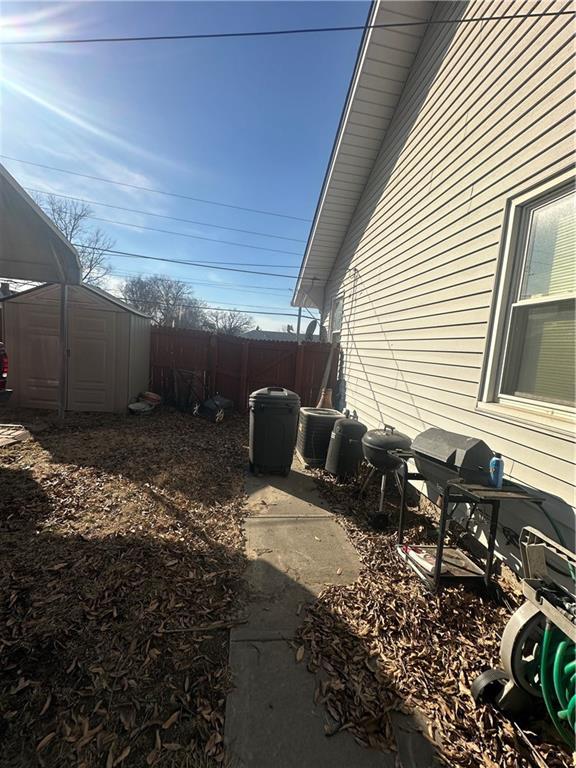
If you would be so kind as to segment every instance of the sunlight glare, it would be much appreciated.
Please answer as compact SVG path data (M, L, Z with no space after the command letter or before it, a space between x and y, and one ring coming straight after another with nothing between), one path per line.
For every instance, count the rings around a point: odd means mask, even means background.
M36 40L49 39L55 37L62 37L73 30L75 25L62 19L54 21L70 11L65 4L54 4L49 7L8 16L0 17L0 42L14 42L25 39Z

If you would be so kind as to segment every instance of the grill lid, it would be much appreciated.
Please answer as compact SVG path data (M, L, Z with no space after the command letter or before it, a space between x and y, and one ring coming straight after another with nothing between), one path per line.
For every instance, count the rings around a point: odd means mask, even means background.
M412 448L416 454L432 459L456 470L463 469L475 470L479 469L489 471L489 463L493 456L493 452L484 441L438 428L430 428L416 436L412 443Z
M396 432L393 427L386 425L384 429L377 429L366 432L362 439L363 445L376 452L387 452L395 450L409 450L411 441L408 436L400 432Z

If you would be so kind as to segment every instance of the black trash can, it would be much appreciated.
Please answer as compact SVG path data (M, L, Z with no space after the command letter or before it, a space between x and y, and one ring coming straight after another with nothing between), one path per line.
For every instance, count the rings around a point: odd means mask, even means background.
M286 475L290 472L297 433L297 429L300 407L300 397L295 393L281 387L267 387L251 393L249 400L250 419L249 446L250 470L255 473L264 472L276 472Z
M336 420L342 418L342 413L334 409L324 408L305 407L300 410L300 420L298 428L297 450L305 464L311 467L324 467L329 446L332 429Z
M328 472L338 477L339 481L349 478L355 478L358 474L359 466L364 457L363 455L362 438L368 429L365 425L353 419L347 418L340 418L334 424L330 439L325 468Z

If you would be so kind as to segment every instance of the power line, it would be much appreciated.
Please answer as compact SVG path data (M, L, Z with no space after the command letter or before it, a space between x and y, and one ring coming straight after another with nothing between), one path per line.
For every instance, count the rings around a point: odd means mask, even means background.
M267 310L273 310L278 309L278 305L255 305L249 304L222 301L218 303L227 306L221 308L226 312L228 308L237 309L237 307L245 307L247 312L255 312L260 309ZM199 298L195 301L176 301L175 304L176 308L189 306L195 308L203 304L203 300ZM139 304L145 304L155 306L171 306L169 301L163 302L159 302L151 300L142 299L138 299L136 303ZM207 306L204 307L200 306L200 308L211 308ZM122 301L127 301L123 297Z
M245 266L264 267L272 269L281 268L299 269L299 267L289 265L269 264L255 263L240 261L225 261L203 260L198 264L208 267L213 265L236 266ZM75 247L80 247L95 250L103 250L97 246L91 246L83 245L76 243ZM268 273L272 277L276 276L276 273Z
M515 20L574 14L574 11L561 11L557 12L549 12L478 17L459 19L433 20L423 20L364 25L354 25L334 27L294 28L288 29L238 32L200 33L143 36L128 36L89 38L55 39L39 40L21 40L3 41L1 45L34 45L102 43L166 41L189 40L220 39L247 38L296 35L363 31L367 29L392 29L418 27L430 25L444 25L492 21Z
M238 210L254 213L289 219L309 223L310 219L303 218L281 213L246 207L191 196L157 189L115 180L109 179L51 166L2 154L0 154L1 158L29 165L102 182L162 195Z
M271 315L278 316L297 317L298 315L294 313L263 311L258 311L240 310L233 308L236 312L243 314ZM192 302L178 302L175 308L178 309L183 307L199 308L197 304ZM227 312L232 310L228 307L219 307L205 306L200 308L205 310L220 311ZM157 303L149 300L144 300L136 302L140 305L150 305L157 306ZM131 303L125 301L127 300L122 297L111 294L116 298L126 303ZM164 307L168 305L160 305Z
M266 311L262 311L234 310L240 314L255 315L270 315L277 316L296 317L299 315L292 313ZM226 312L233 311L228 307L219 307L205 306L201 309L216 311ZM179 302L177 308L185 307L187 306L196 307L196 305L192 303ZM125 303L129 304L123 297L110 293L109 295ZM138 304L148 304L152 302L138 302ZM32 302L26 302L24 303L32 304Z
M53 192L46 190L41 190L28 187L23 187L29 192L52 196L89 204L150 216L181 222L241 233L301 243L305 243L305 240L274 234L249 230L221 225L162 214L110 204Z
M284 268L299 269L297 266L272 264L253 263L241 261L226 261L226 262L210 260L203 260L196 262L185 262L188 263L193 263L199 266L210 267L218 265L231 266L250 266L265 267L271 269ZM111 249L102 248L99 246L92 246L80 243L71 243L77 248L95 250L100 252L121 254L122 253L128 254L132 252L115 251ZM272 277L278 276L275 273L264 273ZM158 259L158 260L175 261L171 259ZM156 258L147 256L146 258Z
M284 316L297 317L297 314L289 313L280 313L264 311L260 311L274 308L267 305L261 305L239 304L232 302L219 302L230 306L226 307L215 307L205 306L206 309L221 311L227 311L234 309L239 312L246 314L279 315ZM194 285L209 285L215 287L223 287L234 286L235 284L214 283L197 281L189 281L184 279L178 278L179 282L189 282ZM9 283L21 285L24 287L37 286L36 282L9 278ZM277 289L260 286L253 286L262 290L264 287L266 291L290 291L291 289ZM186 306L195 307L196 305L192 302L180 302L178 306ZM151 305L156 302L141 300L138 304L146 304ZM316 319L307 307L303 309L308 312L311 319ZM245 310L239 310L236 306L251 307L251 309ZM110 294L123 301L127 301L122 297L115 294ZM119 273L114 273L118 276L133 276L129 274L125 275ZM242 288L236 288L236 290L242 290ZM203 301L200 297L197 301ZM245 288L251 286L244 286Z
M251 288L256 289L254 292L270 292L291 293L293 289L287 288L283 288L271 287L263 285L245 284L231 283L208 281L201 281L178 277L177 280L194 286L208 286L216 289L225 288L229 290L233 290L248 293L252 293ZM128 278L131 277L141 277L142 275L136 272L122 272L114 270L111 276Z
M199 267L207 267L210 269L236 272L241 273L263 275L276 278L286 278L292 280L296 280L296 276L260 271L240 269L213 264L179 259L169 259L165 257L157 257L131 252L120 251L112 249L101 249L103 252L127 258L136 258L157 261L174 264L181 264ZM76 246L83 244L73 243Z
M195 239L236 247L248 248L249 249L296 256L301 258L302 254L295 252L255 245L241 243L233 241L221 240L193 234L167 230L153 227L114 220L96 216L87 216L92 220L104 222L122 226L140 229L149 231Z

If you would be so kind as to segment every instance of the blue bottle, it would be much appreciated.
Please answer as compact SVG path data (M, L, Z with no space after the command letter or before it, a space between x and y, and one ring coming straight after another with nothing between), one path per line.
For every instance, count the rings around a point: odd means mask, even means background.
M497 488L501 488L503 483L504 463L500 453L495 453L493 458L491 459L489 467L491 485Z

